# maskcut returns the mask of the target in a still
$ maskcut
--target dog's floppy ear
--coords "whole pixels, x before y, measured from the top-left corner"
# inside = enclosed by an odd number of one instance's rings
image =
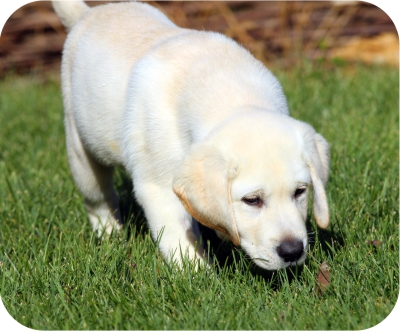
[[[230,184],[236,173],[236,169],[229,160],[224,159],[221,152],[215,147],[209,144],[203,143],[199,143],[193,146],[189,154],[184,160],[173,181],[173,189],[175,193],[179,198],[186,209],[197,221],[210,228],[218,230],[228,235],[235,245],[239,245],[240,241],[231,204],[231,199]]]
[[[324,229],[328,227],[329,223],[329,211],[325,187],[329,174],[329,163],[330,159],[329,146],[326,140],[319,134],[313,130],[313,134],[307,138],[307,145],[308,165],[310,168],[310,173],[314,191],[313,196],[314,196],[313,203],[314,216],[318,226]]]

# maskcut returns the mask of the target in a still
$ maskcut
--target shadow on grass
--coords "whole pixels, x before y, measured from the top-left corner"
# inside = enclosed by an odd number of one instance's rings
[[[133,186],[132,181],[128,174],[124,171],[116,168],[114,175],[114,186],[117,194],[119,198],[119,205],[122,219],[124,227],[127,227],[127,239],[129,239],[132,235],[136,237],[139,236],[143,236],[147,233],[149,229],[144,216],[144,212],[141,206],[137,203],[133,193]],[[141,229],[138,231],[134,229]]]
[[[315,228],[311,221],[309,214],[306,225],[307,227],[307,231],[309,235],[309,249],[312,250],[314,249],[317,242],[320,244],[322,250],[326,256],[333,260],[335,252],[334,246],[343,247],[345,243],[345,235],[340,228],[336,229],[334,225],[332,225],[327,229]]]

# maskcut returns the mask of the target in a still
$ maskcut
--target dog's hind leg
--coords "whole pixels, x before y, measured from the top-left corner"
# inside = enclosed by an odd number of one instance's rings
[[[65,122],[67,142],[67,149],[69,161],[72,173],[77,186],[83,194],[85,199],[85,204],[93,229],[97,231],[99,236],[104,232],[110,234],[113,229],[121,227],[122,223],[118,206],[118,198],[113,187],[113,167],[104,166],[95,160],[84,147],[76,129],[72,114],[66,114]]]

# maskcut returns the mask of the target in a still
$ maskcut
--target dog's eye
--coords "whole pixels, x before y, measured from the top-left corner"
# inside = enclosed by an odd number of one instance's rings
[[[296,200],[297,199],[306,191],[306,188],[300,188],[296,189],[294,196]]]
[[[243,197],[242,200],[245,203],[251,206],[262,207],[260,206],[264,203],[263,202],[260,197],[254,196],[250,197]]]

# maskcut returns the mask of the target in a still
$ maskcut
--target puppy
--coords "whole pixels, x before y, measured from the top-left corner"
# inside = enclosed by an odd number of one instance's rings
[[[121,226],[118,199],[112,184],[114,166],[124,167],[133,180],[135,197],[144,210],[153,238],[159,238],[159,248],[167,260],[181,264],[183,258],[206,260],[198,239],[197,221],[217,231],[236,245],[240,245],[258,266],[272,270],[303,263],[308,243],[305,223],[310,189],[314,190],[314,215],[318,225],[325,229],[329,223],[329,212],[325,190],[329,169],[329,144],[309,125],[289,117],[286,99],[279,83],[272,73],[247,51],[232,40],[218,33],[183,29],[176,26],[159,10],[143,3],[115,3],[89,8],[83,1],[65,2],[54,1],[54,8],[69,32],[64,49],[62,63],[62,83],[68,158],[76,184],[84,196],[89,218],[95,230],[108,233]]]

